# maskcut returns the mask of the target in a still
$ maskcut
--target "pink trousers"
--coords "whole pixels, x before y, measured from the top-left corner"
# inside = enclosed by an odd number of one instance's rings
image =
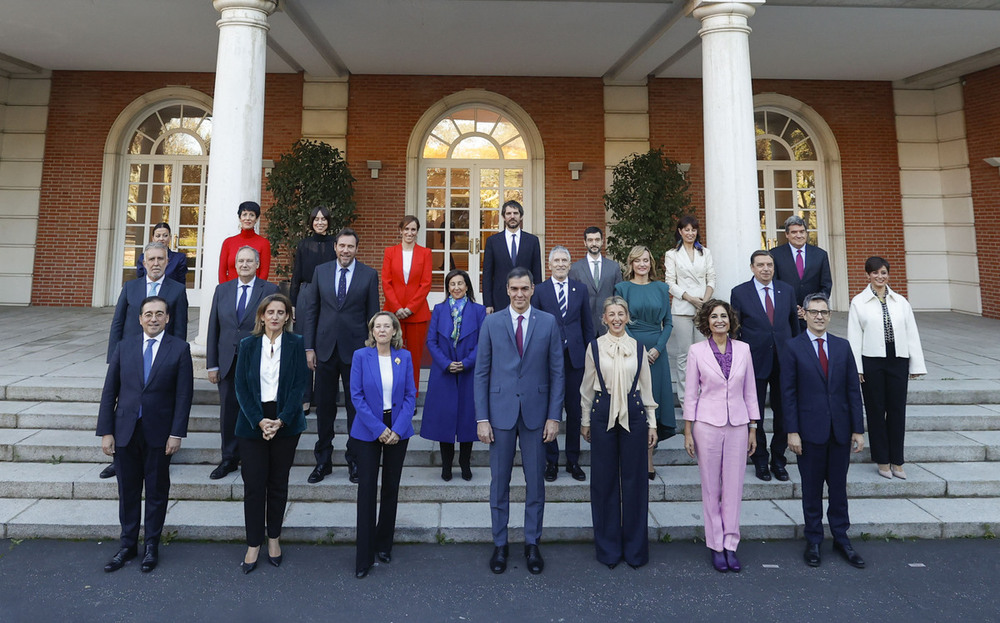
[[[748,425],[729,425],[718,427],[702,422],[695,422],[693,426],[693,436],[701,481],[706,544],[713,551],[736,550],[740,540],[739,520],[747,458]]]

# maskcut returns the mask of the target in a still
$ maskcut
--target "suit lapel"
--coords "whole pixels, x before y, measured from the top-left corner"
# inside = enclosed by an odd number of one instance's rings
[[[163,334],[149,373],[149,377],[145,382],[143,386],[145,387],[151,384],[155,376],[162,366],[162,362],[169,354],[171,347],[166,335]],[[147,336],[143,332],[143,347]],[[142,375],[142,366],[139,365],[140,379]]]
[[[393,403],[402,403],[402,398],[403,386],[404,380],[401,360],[398,356],[398,351],[391,349],[390,353],[393,383],[392,388],[392,397]],[[396,364],[397,360],[399,360],[400,364]]]
[[[255,280],[253,288],[244,313],[243,322],[250,320],[250,327],[251,329],[256,319],[256,311],[262,298],[263,285],[264,281],[259,278]]]
[[[807,330],[804,334],[807,351],[810,354],[814,370],[826,386],[828,383],[828,377],[823,371],[819,361],[818,351],[814,348],[812,340]],[[828,333],[824,339],[826,343],[828,355],[828,370],[832,361],[833,349],[830,342]]]
[[[368,367],[369,373],[375,380],[374,384],[377,388],[377,392],[376,396],[381,396],[383,389],[377,349],[372,348],[370,354],[367,358],[366,364]]]

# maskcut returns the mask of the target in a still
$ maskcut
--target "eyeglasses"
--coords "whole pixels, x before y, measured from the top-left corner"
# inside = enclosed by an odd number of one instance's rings
[[[804,311],[811,316],[815,318],[817,317],[821,317],[825,318],[830,316],[831,312],[828,310],[814,310],[808,309]]]

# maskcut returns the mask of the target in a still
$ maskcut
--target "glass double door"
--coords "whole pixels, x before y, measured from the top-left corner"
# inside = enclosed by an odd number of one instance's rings
[[[481,277],[484,245],[487,238],[502,228],[500,207],[507,200],[516,200],[523,204],[529,182],[525,163],[512,166],[507,162],[478,160],[465,162],[452,159],[444,163],[423,163],[420,196],[424,198],[422,213],[417,216],[423,221],[424,243],[432,251],[433,285],[428,301],[432,306],[446,298],[444,291],[444,278],[450,270],[460,269],[468,272],[476,290],[476,301],[482,302]]]
[[[820,231],[822,225],[817,207],[817,170],[815,166],[800,166],[796,163],[780,162],[782,163],[758,162],[758,193],[761,233],[761,249],[770,249],[787,242],[784,230],[785,220],[794,215],[800,216],[806,222],[807,232],[807,240],[809,244],[821,246]]]

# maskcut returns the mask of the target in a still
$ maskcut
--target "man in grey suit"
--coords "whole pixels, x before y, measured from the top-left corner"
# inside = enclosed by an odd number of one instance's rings
[[[608,330],[602,323],[595,321],[603,316],[603,303],[606,299],[614,294],[615,285],[623,280],[620,265],[615,261],[604,257],[601,252],[604,244],[603,234],[600,228],[592,226],[584,230],[584,239],[587,250],[587,256],[573,264],[569,273],[570,279],[584,283],[587,287],[591,310],[591,318],[595,320],[593,324],[595,331],[595,338],[603,334]]]
[[[237,469],[240,459],[235,429],[239,408],[234,385],[237,353],[240,341],[251,334],[254,327],[257,308],[263,298],[279,291],[277,286],[265,280],[255,278],[261,260],[258,251],[251,246],[244,246],[236,253],[236,271],[239,278],[219,284],[216,288],[212,302],[208,329],[206,361],[209,382],[218,385],[220,401],[221,464],[210,473],[211,480],[220,479]]]
[[[492,571],[498,575],[506,570],[508,551],[509,490],[515,452],[519,442],[526,485],[524,528],[526,564],[530,573],[539,575],[545,566],[538,545],[541,535],[544,505],[544,442],[554,441],[559,430],[564,396],[563,352],[558,324],[552,315],[531,307],[530,302],[534,289],[532,273],[522,267],[514,267],[507,276],[507,294],[510,299],[510,306],[488,316],[480,332],[474,377],[474,396],[479,440],[490,445],[491,488],[490,493],[492,528],[495,548],[489,564]]]

